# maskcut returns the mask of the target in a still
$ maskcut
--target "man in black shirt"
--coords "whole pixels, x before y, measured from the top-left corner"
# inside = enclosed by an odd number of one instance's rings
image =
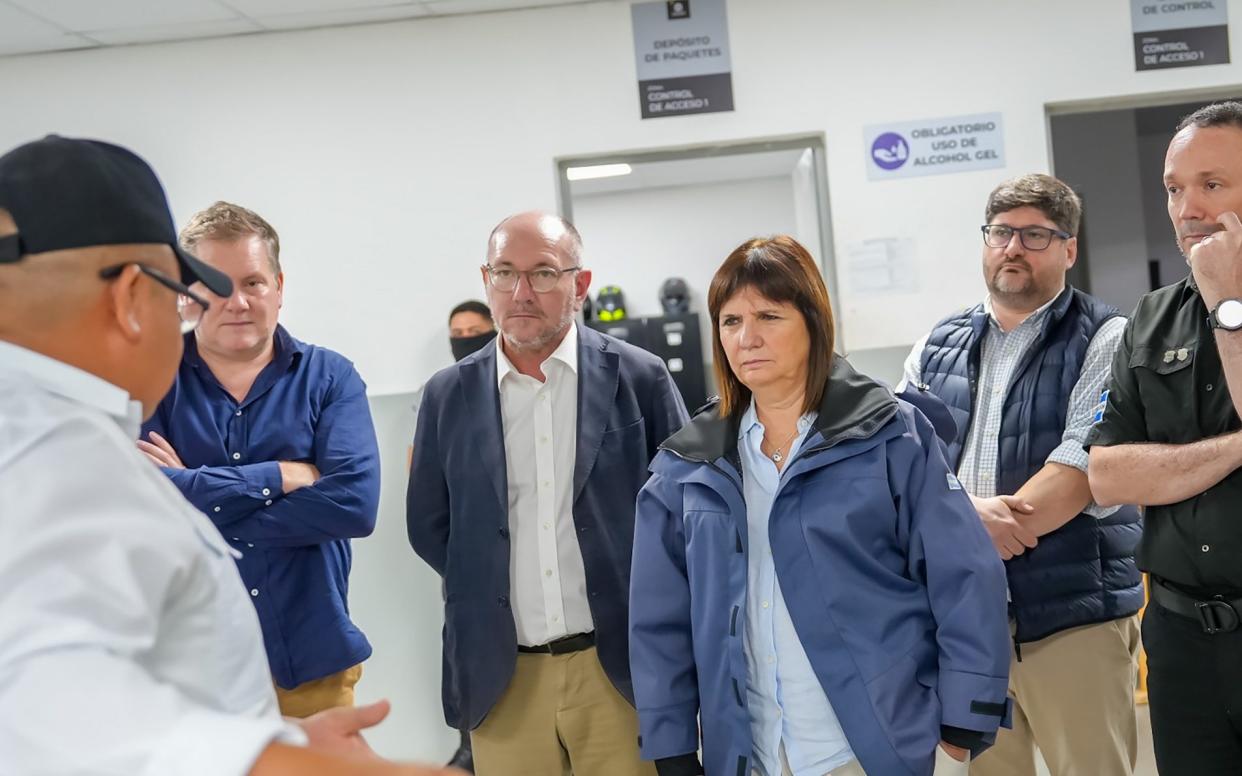
[[[1157,763],[1162,776],[1234,776],[1242,771],[1242,524],[1242,421],[1242,220],[1242,103],[1226,102],[1204,107],[1182,120],[1168,148],[1164,174],[1170,218],[1191,272],[1185,280],[1143,296],[1129,321],[1114,362],[1111,386],[1104,394],[1086,444],[1090,449],[1089,482],[1097,504],[1133,503],[1147,506],[1138,566],[1150,574],[1152,600],[1142,626],[1149,667],[1148,686]]]

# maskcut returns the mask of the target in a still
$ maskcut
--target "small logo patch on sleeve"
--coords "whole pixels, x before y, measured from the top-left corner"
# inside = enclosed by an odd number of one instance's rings
[[[1107,402],[1109,395],[1109,389],[1104,389],[1101,394],[1099,401],[1095,408],[1092,420],[1093,424],[1098,423],[1102,421],[1107,407]]]
[[[949,490],[960,491],[964,489],[957,477],[951,472],[946,472],[946,480]]]

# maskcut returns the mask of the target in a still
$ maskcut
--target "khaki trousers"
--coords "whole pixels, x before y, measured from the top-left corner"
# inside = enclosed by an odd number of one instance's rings
[[[362,665],[358,664],[335,674],[303,683],[292,689],[275,688],[281,714],[289,717],[304,718],[323,710],[330,708],[354,705],[354,688],[362,675]]]
[[[1036,642],[1021,645],[1022,661],[1011,660],[1009,695],[1013,700],[1013,730],[999,729],[996,744],[971,764],[970,776],[1036,776],[1035,751],[1037,746],[1052,776],[1131,776],[1135,766],[1138,744],[1134,697],[1140,636],[1137,615],[1107,622],[1070,629]]]
[[[638,722],[636,712],[610,682],[598,660],[596,648],[561,655],[519,653],[512,681],[478,728],[470,732],[476,776],[655,776],[654,764],[640,760],[638,746]]]

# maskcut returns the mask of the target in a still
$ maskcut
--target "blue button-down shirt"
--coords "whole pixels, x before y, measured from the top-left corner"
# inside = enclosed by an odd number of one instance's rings
[[[358,664],[371,655],[370,643],[348,617],[347,590],[351,559],[350,539],[369,535],[375,526],[380,486],[377,442],[362,379],[348,360],[333,351],[298,341],[277,326],[273,361],[260,372],[244,401],[239,403],[222,387],[198,353],[193,335],[188,335],[176,382],[142,432],[155,431],[172,443],[186,469],[163,469],[188,500],[213,520],[223,536],[243,554],[237,565],[258,612],[273,677],[286,690]],[[322,475],[314,485],[284,494],[279,461],[299,461],[314,464]]]
[[[796,776],[821,776],[855,759],[835,713],[818,680],[793,625],[777,580],[769,537],[769,516],[784,479],[773,461],[760,450],[766,428],[759,422],[753,402],[738,427],[748,528],[747,611],[744,634],[744,648],[748,669],[747,701],[751,722],[753,758],[758,771],[765,776],[778,776],[782,771],[779,754],[782,742],[791,772]],[[799,418],[797,436],[785,446],[787,470],[792,454],[801,447],[818,414],[811,412]]]

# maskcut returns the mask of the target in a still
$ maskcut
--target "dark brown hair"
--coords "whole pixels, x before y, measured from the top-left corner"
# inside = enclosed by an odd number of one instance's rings
[[[1182,118],[1176,128],[1176,133],[1192,126],[1198,128],[1221,127],[1231,127],[1242,130],[1242,103],[1235,101],[1225,101],[1210,104],[1202,107]]]
[[[985,223],[990,224],[996,215],[1025,206],[1035,207],[1061,229],[1073,236],[1077,236],[1082,212],[1081,199],[1068,185],[1056,178],[1045,174],[1029,174],[1003,182],[993,190],[989,196],[985,210]]]
[[[749,404],[751,392],[731,370],[719,333],[721,308],[741,290],[749,287],[768,300],[792,304],[801,313],[808,331],[810,342],[804,412],[818,409],[822,401],[832,363],[835,329],[831,303],[820,270],[807,250],[788,234],[771,237],[750,239],[734,250],[715,273],[708,292],[708,303],[712,326],[714,370],[720,397],[719,413],[721,417],[743,414]]]

